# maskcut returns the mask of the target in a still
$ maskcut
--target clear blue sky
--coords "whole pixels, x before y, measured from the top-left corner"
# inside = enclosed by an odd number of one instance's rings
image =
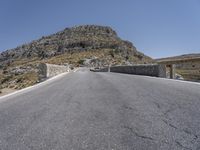
[[[123,39],[131,41],[139,50],[154,58],[177,55],[187,53],[200,53],[200,0],[0,0],[0,51],[16,47],[17,46],[37,39],[44,35],[48,35],[69,27],[76,25],[89,24],[94,24],[110,26],[117,31],[119,36]]]

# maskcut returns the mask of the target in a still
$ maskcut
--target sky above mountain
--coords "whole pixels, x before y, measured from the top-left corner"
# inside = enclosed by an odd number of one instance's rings
[[[62,30],[67,27],[71,27],[77,25],[93,24],[100,25],[110,26],[117,31],[118,35],[123,39],[131,41],[136,46],[138,50],[154,58],[164,57],[190,53],[200,53],[200,0],[0,0],[0,51],[3,51],[7,49],[14,48],[20,45],[37,39],[42,36],[51,34]]]

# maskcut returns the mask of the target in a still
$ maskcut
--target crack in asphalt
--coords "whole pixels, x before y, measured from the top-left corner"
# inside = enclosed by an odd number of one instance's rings
[[[194,134],[189,131],[185,129],[181,130],[186,133],[187,134],[188,134],[192,136],[194,136],[195,141],[197,138],[198,140],[198,135]]]
[[[123,107],[128,110],[133,110],[133,108],[129,106],[124,105]]]
[[[160,104],[154,101],[152,102],[155,104],[158,109],[162,109],[161,108]]]
[[[128,129],[130,132],[131,130],[131,134],[132,133],[137,137],[144,139],[153,140],[151,141],[155,140],[151,137],[146,136],[142,135],[141,135],[133,130],[131,127],[127,126],[123,126],[123,128]]]
[[[185,129],[180,129],[176,126],[170,123],[166,120],[162,120],[164,123],[171,127],[175,129],[183,132],[191,136],[194,136],[195,141],[197,138],[198,140],[198,135],[194,134],[189,131]]]
[[[174,125],[170,123],[166,120],[163,119],[162,121],[169,126],[175,129],[177,129],[179,128]]]
[[[176,130],[180,130],[178,131],[183,132],[186,134],[190,136],[193,136],[195,141],[199,138],[198,137],[197,135],[192,133],[189,131],[185,129],[180,129],[174,125],[170,123],[166,120],[162,120],[164,123],[173,128]],[[182,145],[179,141],[175,140],[175,143],[181,147],[185,149],[186,149],[193,150],[189,148]],[[191,142],[192,144],[192,141]]]

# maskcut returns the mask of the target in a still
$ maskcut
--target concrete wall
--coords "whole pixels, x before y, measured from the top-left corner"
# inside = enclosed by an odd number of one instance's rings
[[[49,78],[65,72],[68,72],[69,71],[69,67],[67,66],[58,65],[50,64],[41,63],[39,66],[39,73],[40,79],[45,78]]]
[[[166,76],[166,67],[163,65],[151,64],[153,65],[149,64],[145,64],[143,65],[126,66],[115,66],[110,68],[110,72],[125,73],[129,74],[142,75],[150,76],[161,77],[165,78]]]

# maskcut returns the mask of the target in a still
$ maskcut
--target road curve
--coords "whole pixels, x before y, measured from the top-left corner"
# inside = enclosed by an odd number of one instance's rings
[[[113,73],[96,73],[90,72],[86,69],[80,69],[76,72],[70,73],[58,79],[28,91],[3,98],[0,102],[0,149],[5,150],[200,150],[200,85],[177,82],[172,80],[166,80],[141,76]]]

